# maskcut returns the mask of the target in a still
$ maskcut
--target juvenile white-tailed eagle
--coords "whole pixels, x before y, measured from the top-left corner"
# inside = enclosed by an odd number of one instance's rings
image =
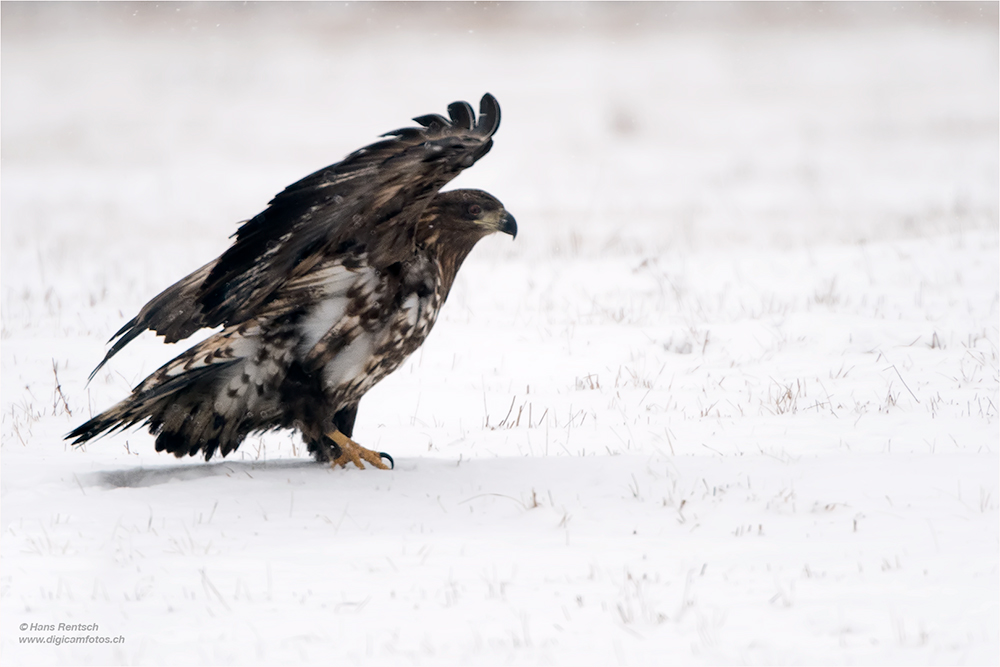
[[[116,341],[91,376],[137,335],[150,329],[172,343],[184,339],[201,328],[223,326],[223,330],[184,352],[145,379],[126,399],[69,433],[75,444],[143,422],[156,437],[156,450],[181,456],[203,453],[205,459],[234,452],[249,433],[279,428],[298,428],[316,460],[364,467],[362,460],[383,469],[388,455],[365,449],[351,439],[360,400],[376,383],[394,370],[424,341],[434,323],[464,259],[480,239],[497,231],[516,236],[516,222],[496,198],[481,190],[438,191],[489,151],[501,117],[496,98],[487,93],[481,100],[478,121],[470,104],[458,101],[448,106],[450,120],[434,113],[414,119],[421,127],[403,128],[284,189],[262,212],[239,227],[233,244],[225,253],[156,296],[111,339]]]

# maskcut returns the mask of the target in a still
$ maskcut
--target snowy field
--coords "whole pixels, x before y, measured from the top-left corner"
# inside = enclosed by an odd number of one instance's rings
[[[516,5],[32,5],[2,4],[2,498],[0,660],[8,665],[132,664],[997,664],[1000,660],[998,481],[998,5]],[[147,433],[135,430],[70,449],[61,437],[183,349],[145,335],[86,384],[111,335],[158,291],[223,251],[237,222],[255,214],[284,186],[421,114],[490,91],[505,114],[492,153],[453,184],[492,191],[519,220],[519,236],[486,238],[470,257],[428,343],[362,401],[355,439],[396,456],[395,471],[333,469],[313,464],[291,432],[251,438],[229,459],[207,463],[158,455]],[[125,637],[119,644],[28,644],[32,637]],[[31,629],[61,623],[99,625],[94,632]]]

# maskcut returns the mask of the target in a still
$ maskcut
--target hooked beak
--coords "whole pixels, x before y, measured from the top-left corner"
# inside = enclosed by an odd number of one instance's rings
[[[517,226],[515,218],[509,213],[505,211],[500,221],[499,231],[505,233],[510,234],[512,238],[516,238],[517,232]]]

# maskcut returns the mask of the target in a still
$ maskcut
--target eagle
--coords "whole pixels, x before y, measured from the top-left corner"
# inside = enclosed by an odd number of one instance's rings
[[[148,329],[173,344],[204,328],[223,329],[187,350],[144,379],[127,398],[66,435],[76,444],[142,423],[155,438],[155,448],[178,456],[225,456],[236,450],[248,434],[286,428],[297,429],[316,461],[364,468],[364,461],[382,470],[394,465],[391,455],[366,449],[351,439],[360,400],[375,384],[399,367],[427,338],[452,287],[459,268],[479,240],[498,231],[516,237],[516,220],[495,197],[481,190],[463,189],[441,192],[442,187],[489,152],[500,121],[500,107],[492,94],[482,96],[478,118],[469,102],[456,101],[448,106],[448,119],[435,113],[414,118],[419,127],[404,127],[283,189],[260,214],[241,224],[226,252],[155,296],[109,340],[113,344],[90,378],[129,342]]]

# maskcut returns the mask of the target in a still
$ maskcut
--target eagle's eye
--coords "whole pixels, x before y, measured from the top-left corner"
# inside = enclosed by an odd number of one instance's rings
[[[468,211],[471,216],[478,216],[481,214],[482,210],[481,206],[477,204],[472,204],[468,207]]]

